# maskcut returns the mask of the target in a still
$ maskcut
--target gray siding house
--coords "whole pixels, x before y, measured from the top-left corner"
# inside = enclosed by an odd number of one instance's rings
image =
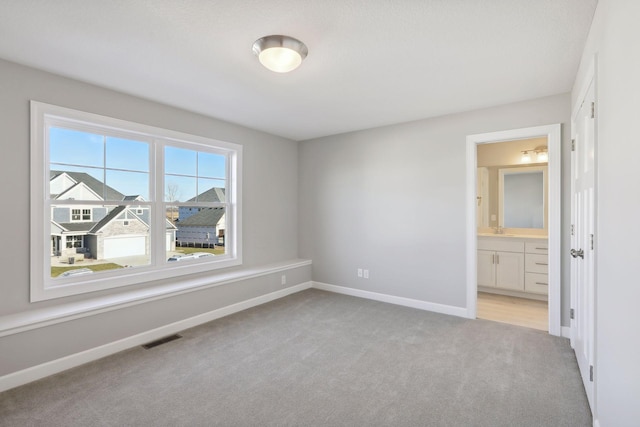
[[[224,208],[220,207],[211,208],[207,207],[180,207],[178,218],[176,222],[177,229],[176,234],[177,246],[210,248],[220,245],[224,245],[225,221],[225,213]],[[212,188],[189,200],[189,202],[223,202],[225,199],[225,189],[221,188]]]
[[[51,198],[61,202],[52,206],[51,219],[51,255],[66,258],[80,258],[89,257],[101,260],[150,254],[149,229],[150,220],[148,207],[135,203],[144,199],[139,196],[126,196],[85,173],[62,171],[51,171],[50,180]],[[166,250],[170,251],[175,249],[176,227],[167,219],[166,224]],[[85,206],[71,205],[64,205],[64,200],[85,200],[106,201],[104,206],[89,205]]]

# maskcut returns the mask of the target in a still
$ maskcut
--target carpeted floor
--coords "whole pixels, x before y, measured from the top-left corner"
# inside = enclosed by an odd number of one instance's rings
[[[0,394],[0,426],[492,426],[591,426],[592,420],[574,356],[568,341],[537,330],[480,320],[469,320],[315,290],[308,290],[180,333],[184,337],[148,350],[138,347]]]

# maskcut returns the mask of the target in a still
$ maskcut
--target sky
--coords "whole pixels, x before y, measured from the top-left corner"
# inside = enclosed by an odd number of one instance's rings
[[[125,195],[140,195],[146,200],[151,200],[149,186],[151,147],[148,142],[123,139],[51,126],[49,136],[49,158],[51,170],[61,170],[87,173]],[[186,201],[211,188],[225,186],[225,159],[223,155],[205,152],[199,152],[182,148],[165,146],[165,197],[172,192],[176,201]]]

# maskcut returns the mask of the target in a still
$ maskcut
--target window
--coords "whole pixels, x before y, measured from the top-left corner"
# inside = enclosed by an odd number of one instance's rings
[[[84,242],[83,236],[66,236],[66,248],[79,248],[83,247],[83,240]]]
[[[241,264],[240,231],[240,190],[241,146],[234,144],[180,133],[40,103],[32,101],[32,224],[32,269],[31,300],[37,301],[207,271]],[[192,247],[215,256],[182,258],[185,262],[175,263],[167,261],[195,252]],[[72,275],[62,274],[78,267],[90,268],[96,274]]]
[[[71,221],[91,221],[91,209],[71,209]]]

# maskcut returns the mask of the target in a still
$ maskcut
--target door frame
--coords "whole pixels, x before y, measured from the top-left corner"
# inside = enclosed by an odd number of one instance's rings
[[[562,336],[561,319],[561,193],[562,188],[561,169],[561,124],[554,124],[486,133],[470,135],[466,137],[467,171],[466,236],[467,299],[466,310],[466,317],[475,319],[477,314],[477,229],[476,220],[477,156],[477,145],[540,137],[546,137],[548,146],[548,178],[549,182],[548,195],[548,220],[549,266],[548,271],[549,285],[548,302],[549,324],[549,335]]]

